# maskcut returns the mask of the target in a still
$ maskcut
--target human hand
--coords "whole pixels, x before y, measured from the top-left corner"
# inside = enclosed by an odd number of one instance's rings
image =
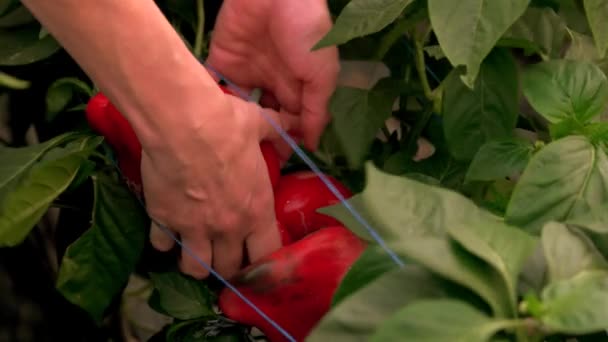
[[[311,150],[315,150],[322,132],[330,118],[327,106],[330,97],[335,87],[339,69],[338,50],[334,47],[328,47],[314,52],[310,51],[316,42],[330,29],[332,24],[326,0],[225,0],[219,13],[213,33],[207,63],[229,79],[245,89],[260,88],[270,92],[275,98],[282,111],[299,115],[300,121],[293,131],[304,140],[305,147]],[[275,143],[284,160],[290,155],[289,147],[277,139]]]
[[[260,106],[223,93],[183,42],[154,2],[134,0],[109,1],[37,0],[22,0],[29,9],[73,57],[129,123],[141,144],[142,150],[141,171],[144,195],[148,212],[153,218],[178,234],[186,246],[226,278],[240,268],[245,245],[252,262],[281,246],[279,232],[275,221],[272,190],[265,163],[260,148],[260,141],[279,137],[274,129],[259,112]],[[181,270],[200,279],[209,273],[187,252],[182,250]],[[159,250],[168,250],[175,242],[158,228],[151,229],[151,242]],[[266,113],[288,130],[295,127],[293,118],[267,109]]]
[[[261,115],[259,106],[230,95],[225,95],[218,90],[211,102],[197,103],[197,97],[191,98],[190,102],[182,103],[180,108],[205,108],[204,114],[196,109],[195,114],[203,120],[185,121],[184,131],[170,134],[168,143],[149,147],[143,146],[141,167],[147,208],[152,217],[179,234],[184,244],[224,277],[229,277],[239,270],[243,260],[244,245],[250,260],[254,261],[282,246],[274,213],[272,188],[264,159],[259,146],[261,141],[278,137],[276,131]],[[209,273],[187,252],[182,250],[180,267],[183,272],[197,278],[205,278]],[[154,247],[163,252],[173,248],[174,240],[153,224],[150,239]],[[278,113],[267,109],[266,113],[288,130],[296,121],[294,117],[284,116],[280,119]]]

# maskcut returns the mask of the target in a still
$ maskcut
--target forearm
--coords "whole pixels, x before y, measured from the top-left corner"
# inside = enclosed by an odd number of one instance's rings
[[[175,108],[178,102],[184,108],[188,107],[188,98],[198,97],[198,104],[203,97],[211,99],[219,93],[213,80],[190,52],[152,0],[21,0],[45,27],[62,45],[129,120],[144,144],[152,144],[164,132],[180,130],[180,123],[184,123],[187,109]]]

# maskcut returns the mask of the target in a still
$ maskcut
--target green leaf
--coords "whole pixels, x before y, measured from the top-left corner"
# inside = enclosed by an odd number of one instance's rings
[[[595,49],[594,43],[592,37],[588,36],[572,30],[568,30],[569,42],[569,46],[564,55],[564,59],[580,61],[599,62],[601,59],[596,48]]]
[[[215,326],[211,323],[195,320],[193,321],[179,321],[172,324],[167,328],[162,341],[175,342],[239,342],[254,341],[248,333],[246,327],[237,325],[229,327]]]
[[[36,19],[26,7],[22,6],[17,6],[12,10],[1,17],[0,18],[0,29],[9,28],[14,28],[36,22]]]
[[[168,11],[173,14],[178,18],[186,22],[193,31],[196,32],[197,26],[197,14],[195,2],[188,0],[173,0],[166,3]]]
[[[89,97],[92,95],[92,89],[84,82],[76,78],[71,77],[61,78],[53,82],[48,88],[46,96],[46,118],[50,123],[56,116],[59,113],[69,104],[73,97],[75,91],[81,92]]]
[[[378,246],[374,245],[370,245],[351,267],[350,267],[333,296],[332,302],[332,306],[334,306],[355,292],[397,266],[384,250]]]
[[[138,261],[146,240],[149,222],[145,211],[139,202],[116,176],[112,176],[102,173],[92,176],[94,187],[94,204],[91,227],[77,240],[69,246],[61,262],[56,288],[69,301],[87,311],[97,322],[101,321],[107,308],[126,284]]]
[[[468,252],[460,245],[448,239],[423,236],[412,236],[402,240],[388,243],[389,247],[401,255],[425,267],[431,271],[476,293],[490,306],[495,316],[500,317],[510,317],[513,311],[509,292],[500,274],[494,270],[491,266]]]
[[[580,0],[559,0],[560,2],[559,15],[566,20],[567,26],[571,29],[582,34],[591,35],[592,33],[589,26],[587,17],[584,11],[584,8],[582,8]]]
[[[488,141],[505,139],[511,137],[518,117],[518,88],[517,69],[514,59],[507,50],[496,49],[487,58],[481,67],[474,89],[470,89],[462,83],[455,72],[451,73],[444,85],[444,93],[443,114],[445,135],[450,151],[457,160],[471,160],[479,148]]]
[[[29,88],[31,86],[31,82],[29,81],[20,79],[10,75],[1,71],[0,72],[0,87],[5,87],[10,89],[14,89],[21,90]]]
[[[608,270],[608,263],[600,253],[590,239],[578,229],[574,228],[568,228],[566,225],[554,222],[550,222],[542,228],[542,242],[544,254],[547,261],[548,269],[549,281],[554,282],[571,278],[583,271],[588,270]]]
[[[331,30],[312,48],[314,50],[333,45],[339,45],[347,42],[354,38],[362,37],[368,35],[378,32],[396,20],[407,6],[413,2],[413,0],[351,0],[342,10]]]
[[[550,124],[548,128],[551,140],[558,140],[565,137],[572,135],[577,135],[584,134],[585,125],[578,122],[578,120],[573,117],[569,117],[562,120],[557,123]]]
[[[606,49],[608,49],[608,22],[605,20],[608,16],[608,3],[603,0],[584,0],[583,2],[586,13],[599,55],[602,59],[606,54]]]
[[[412,260],[426,267],[430,270],[475,292],[489,304],[497,315],[504,315],[510,311],[509,295],[500,276],[489,265],[468,253],[459,246],[447,239],[446,229],[451,225],[490,222],[497,222],[497,218],[476,206],[473,202],[459,193],[428,185],[409,179],[381,172],[373,163],[367,162],[366,167],[367,184],[363,191],[349,199],[349,202],[383,238],[391,249],[404,258]],[[340,203],[317,211],[336,218],[364,239],[370,239],[367,232]]]
[[[367,341],[379,325],[401,308],[418,299],[443,297],[447,295],[438,279],[422,267],[407,264],[404,268],[398,268],[384,274],[358,291],[343,300],[326,314],[307,338],[307,342],[320,342],[331,341],[336,342]]]
[[[0,65],[6,66],[27,65],[45,59],[61,49],[61,47],[55,39],[51,35],[47,36],[42,39],[38,39],[39,28],[25,26],[21,28],[8,30],[0,30],[0,44],[3,48],[0,51]]]
[[[518,281],[519,292],[520,294],[529,293],[540,293],[547,283],[548,273],[548,268],[546,259],[542,245],[540,242],[534,252],[524,265],[520,274]]]
[[[20,0],[0,0],[0,16],[4,16],[5,15],[10,11],[11,11],[20,6]]]
[[[592,63],[572,60],[552,60],[546,62],[542,62],[529,67],[523,74],[522,83],[522,89],[525,96],[533,108],[550,122],[555,124],[571,117],[581,124],[590,121],[601,114],[605,109],[608,98],[608,80],[599,67]]]
[[[592,232],[604,235],[604,234],[608,234],[608,204],[602,203],[596,206],[592,206],[590,211],[582,213],[571,218],[565,221],[567,224],[574,225],[588,230]]]
[[[493,319],[465,302],[454,299],[428,299],[416,301],[400,310],[392,317],[383,323],[369,340],[371,342],[399,341],[405,337],[409,340],[420,342],[450,341],[455,342],[485,342],[502,329],[516,325],[513,321]]]
[[[164,312],[173,317],[182,320],[198,319],[200,318],[216,316],[212,306],[215,300],[215,295],[207,287],[204,282],[200,281],[178,272],[166,272],[162,273],[151,273],[150,276],[158,293],[160,306]]]
[[[366,157],[378,131],[391,115],[394,101],[399,95],[397,84],[389,79],[379,81],[371,90],[348,87],[339,87],[333,95],[330,104],[330,111],[333,117],[333,126],[338,140],[350,165],[354,167],[359,167]]]
[[[0,147],[0,160],[4,161],[0,165],[0,195],[7,192],[10,184],[21,177],[46,153],[50,150],[56,147],[64,144],[75,139],[76,135],[72,133],[66,133],[57,136],[47,141],[38,144],[20,148]]]
[[[414,173],[422,174],[437,179],[442,187],[454,190],[460,190],[463,184],[465,175],[468,167],[468,163],[455,160],[449,151],[445,138],[442,120],[437,118],[431,119],[426,128],[423,135],[431,141],[435,147],[435,152],[430,158],[419,161],[414,161],[409,151],[402,149],[388,158],[384,161],[383,170],[389,173],[397,175],[411,176]],[[429,183],[428,177],[424,182]]]
[[[386,173],[377,168],[372,162],[367,162],[365,167],[366,179],[366,185],[363,191],[351,197],[348,201],[385,240],[406,240],[413,236],[445,237],[447,226],[453,224],[476,222],[483,220],[497,220],[493,216],[477,207],[472,201],[460,193],[425,184],[411,179]],[[368,232],[341,203],[318,209],[318,212],[334,217],[365,239],[372,240]]]
[[[601,144],[608,144],[608,122],[600,122],[596,123],[592,123],[585,126],[582,133],[590,140],[592,144],[596,145]]]
[[[511,302],[511,315],[515,317],[517,308],[517,285],[518,277],[524,264],[534,251],[538,242],[536,238],[517,228],[508,226],[500,222],[484,222],[482,223],[474,223],[466,225],[452,225],[448,226],[448,231],[452,238],[459,242],[466,250],[488,263],[500,274],[509,294]]]
[[[430,46],[426,46],[424,47],[424,51],[431,57],[437,60],[441,60],[441,59],[445,58],[445,55],[441,49],[441,45],[434,45]]]
[[[466,176],[467,181],[490,181],[502,179],[512,176],[524,170],[530,159],[534,150],[533,145],[522,139],[509,139],[498,141],[491,141],[481,146],[472,161]]]
[[[547,145],[533,156],[514,190],[505,215],[507,223],[522,227],[530,231],[539,232],[543,225],[550,221],[564,222],[569,219],[588,213],[592,208],[608,201],[608,158],[603,149],[593,146],[586,137],[576,136],[570,136],[553,142]]]
[[[523,16],[516,21],[505,34],[504,38],[527,41],[531,43],[534,50],[538,51],[544,59],[555,58],[559,58],[566,35],[567,29],[565,21],[551,8],[537,8],[531,7],[526,10]],[[534,51],[526,51],[529,53]]]
[[[583,271],[573,278],[551,283],[543,290],[541,298],[543,309],[542,315],[539,317],[543,324],[552,332],[568,334],[586,334],[608,329],[608,271]]]
[[[64,148],[58,148],[48,151],[48,147],[54,143],[29,149],[12,149],[0,150],[0,156],[6,155],[8,163],[0,171],[0,246],[15,246],[21,243],[35,226],[56,198],[66,190],[78,174],[81,166],[92,151],[101,142],[100,138],[86,137]],[[40,156],[44,157],[40,162],[34,163]],[[45,150],[49,152],[43,156]]]
[[[461,77],[463,81],[469,88],[473,88],[481,64],[491,51],[497,42],[503,35],[526,10],[530,0],[515,0],[507,1],[485,0],[428,0],[428,6],[431,24],[442,49],[450,62],[454,67],[465,66],[466,74]],[[504,73],[505,77],[511,75]]]

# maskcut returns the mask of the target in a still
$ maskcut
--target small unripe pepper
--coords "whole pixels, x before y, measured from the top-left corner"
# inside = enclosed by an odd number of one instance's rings
[[[303,341],[325,314],[329,311],[334,294],[349,269],[366,248],[367,243],[342,225],[323,228],[295,242],[272,253],[241,270],[230,282],[237,290],[298,341]],[[220,293],[218,306],[225,316],[241,324],[255,327],[262,331],[271,342],[289,341],[263,317],[256,312],[229,288],[224,288]]]

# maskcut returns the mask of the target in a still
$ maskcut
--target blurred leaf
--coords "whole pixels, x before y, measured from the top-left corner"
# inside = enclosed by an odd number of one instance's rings
[[[344,299],[329,311],[321,320],[306,340],[312,342],[323,342],[328,341],[337,342],[366,341],[380,325],[401,308],[418,299],[443,297],[447,295],[440,280],[422,266],[408,265],[403,268],[397,268],[385,273]]]
[[[543,290],[541,298],[542,308],[540,320],[551,332],[569,334],[585,334],[597,332],[608,329],[608,290],[608,271],[584,271],[572,278],[551,283]]]
[[[94,205],[91,226],[81,237],[69,246],[61,262],[56,288],[69,301],[87,311],[97,322],[101,321],[107,308],[126,284],[138,261],[146,240],[149,223],[146,212],[139,202],[123,184],[115,174],[98,173],[93,176],[94,192]]]
[[[166,272],[164,273],[151,273],[150,276],[158,294],[158,304],[165,313],[175,318],[182,320],[200,319],[200,318],[217,316],[213,309],[213,305],[215,302],[215,294],[206,286],[205,282],[192,278],[179,272]]]
[[[378,246],[370,245],[350,268],[342,280],[333,297],[332,306],[337,305],[346,298],[384,274],[397,266],[391,258],[387,255],[385,251]]]
[[[57,42],[52,36],[48,35],[41,39],[38,38],[39,34],[39,28],[27,26],[22,28],[8,30],[4,29],[0,29],[0,46],[3,46],[0,50],[0,65],[9,66],[24,65],[33,63],[47,58],[61,49],[60,45]]]
[[[538,52],[546,59],[551,58],[559,58],[560,53],[566,36],[567,29],[566,24],[562,18],[551,8],[537,8],[531,7],[526,10],[523,16],[518,19],[504,35],[507,38],[523,40],[532,44],[525,48],[527,53]]]
[[[519,275],[526,261],[532,254],[537,246],[538,240],[533,236],[518,228],[509,226],[501,222],[482,222],[480,223],[458,224],[449,225],[447,229],[451,237],[460,243],[467,251],[483,260],[493,267],[501,277],[506,287],[511,303],[511,314],[513,318],[517,313],[517,285]]]
[[[542,234],[542,240],[543,248],[547,262],[550,282],[569,279],[586,270],[608,270],[608,263],[600,253],[589,238],[578,229],[574,228],[570,228],[563,224],[551,222],[543,227]]]
[[[383,126],[386,120],[391,116],[393,103],[400,93],[400,83],[390,79],[382,79],[370,90],[351,87],[340,87],[334,92],[330,104],[330,111],[333,117],[333,127],[337,138],[351,167],[359,167],[366,157],[379,129]]]
[[[532,107],[551,123],[557,124],[567,119],[571,119],[580,124],[584,124],[599,116],[606,108],[608,97],[608,81],[605,75],[595,63],[563,59],[543,62],[530,66],[524,71],[522,79],[522,91]]]
[[[570,219],[586,215],[592,210],[608,200],[608,157],[602,148],[597,147],[591,144],[587,137],[580,136],[570,136],[552,142],[544,147],[533,156],[518,182],[514,190],[505,215],[506,222],[533,232],[539,232],[546,223],[550,221],[564,222]]]
[[[463,301],[454,299],[427,299],[417,301],[403,308],[381,325],[369,341],[374,342],[397,341],[406,335],[408,340],[419,342],[457,341],[468,342],[486,342],[500,330],[518,325],[516,321],[502,320],[490,317]]]
[[[489,142],[481,146],[473,159],[467,173],[466,178],[469,181],[489,181],[503,179],[523,171],[532,155],[533,151],[533,145],[524,140],[508,139],[509,140],[493,141]]]
[[[37,146],[22,148],[0,148],[0,158],[4,163],[0,169],[0,246],[14,246],[22,242],[44,214],[55,199],[66,190],[76,177],[81,167],[95,147],[101,143],[102,138],[85,136],[80,139],[67,144],[65,148],[56,146],[68,139],[69,135],[63,135],[48,142]]]
[[[21,1],[19,0],[0,0],[0,21],[2,20],[3,16],[4,16],[11,11],[15,10],[16,8],[20,7]]]
[[[595,42],[599,55],[602,59],[606,55],[606,51],[608,48],[608,21],[605,19],[608,18],[608,2],[604,0],[583,0],[584,7]]]
[[[369,35],[378,32],[395,21],[407,6],[413,2],[413,0],[351,0],[342,10],[332,28],[313,48],[314,50],[333,45],[339,45],[347,42],[352,39]]]
[[[0,72],[0,87],[5,87],[11,89],[21,90],[29,88],[31,84],[30,81],[22,80],[1,71]]]
[[[444,83],[444,101],[443,108],[444,130],[449,150],[457,160],[471,160],[483,144],[489,141],[506,139],[511,137],[517,121],[518,113],[518,73],[514,59],[506,49],[496,49],[486,58],[481,67],[473,90],[466,86],[458,76],[458,72],[453,72]]]
[[[73,98],[75,92],[79,92],[85,94],[88,98],[93,95],[93,90],[84,82],[76,78],[70,77],[62,78],[55,81],[49,86],[46,96],[46,106],[47,110],[46,115],[46,120],[49,122],[53,120],[59,113],[63,111]]]
[[[443,51],[453,67],[464,66],[466,73],[460,77],[467,88],[480,87],[474,85],[477,78],[480,66],[502,36],[525,11],[528,7],[530,0],[513,0],[507,1],[485,0],[428,0],[428,7],[431,24]],[[511,77],[509,73],[503,71],[502,76]]]

